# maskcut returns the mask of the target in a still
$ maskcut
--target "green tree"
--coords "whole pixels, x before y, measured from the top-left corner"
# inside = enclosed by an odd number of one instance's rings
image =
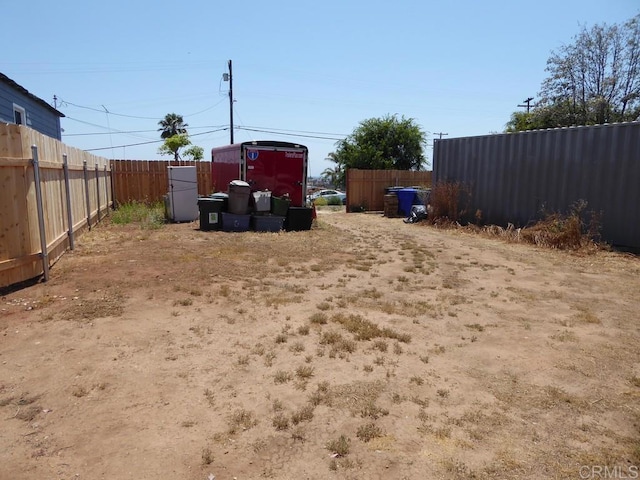
[[[506,132],[511,133],[521,131],[529,130],[533,129],[533,114],[526,112],[517,111],[512,113],[510,121],[506,125]]]
[[[385,169],[420,170],[426,162],[423,150],[426,140],[425,132],[411,119],[402,118],[398,119],[396,115],[388,115],[381,118],[373,118],[362,121],[358,127],[345,139],[336,144],[335,161],[342,169],[343,173],[347,168],[370,169]]]
[[[158,148],[158,153],[162,155],[173,155],[175,161],[178,161],[180,157],[180,150],[192,144],[187,134],[178,134],[170,137],[166,138],[162,146]]]
[[[590,28],[583,27],[571,44],[562,46],[551,54],[545,70],[550,74],[542,83],[539,101],[528,118],[516,112],[507,124],[507,131],[513,131],[579,125],[589,125],[637,120],[640,116],[640,14],[621,25],[596,25]]]
[[[553,52],[547,63],[547,71],[551,74],[542,85],[542,106],[568,107],[575,125],[586,125],[635,120],[640,112],[640,14],[621,25],[596,25],[589,29],[584,26],[572,44],[560,48],[558,52]]]
[[[161,139],[167,139],[176,135],[181,134],[187,134],[186,128],[189,124],[184,123],[183,117],[181,115],[174,113],[166,114],[164,118],[157,123],[162,127],[157,130],[161,132]]]
[[[328,167],[321,173],[321,177],[331,186],[335,188],[343,188],[343,184],[344,174],[343,170],[339,164],[334,167]]]
[[[326,159],[335,163],[335,166],[326,168],[321,174],[322,179],[335,188],[344,188],[345,178],[344,165],[339,162],[335,151],[328,154]]]
[[[201,146],[192,145],[183,152],[183,155],[188,158],[195,161],[199,161],[203,160],[204,156],[204,150]]]

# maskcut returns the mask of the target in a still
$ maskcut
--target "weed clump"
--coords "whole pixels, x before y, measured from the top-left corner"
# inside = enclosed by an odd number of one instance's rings
[[[558,213],[547,214],[544,218],[533,225],[522,229],[520,235],[523,241],[548,248],[574,250],[594,245],[599,239],[599,216],[592,212],[588,216],[586,212],[587,201],[581,200],[572,205],[569,213],[565,215]]]
[[[306,405],[295,411],[292,415],[291,420],[294,425],[298,425],[300,423],[304,421],[310,421],[313,417],[314,413],[314,409],[313,405]]]
[[[159,202],[150,205],[140,202],[133,202],[120,205],[111,215],[111,220],[114,224],[123,225],[133,223],[140,224],[141,229],[157,229],[163,226],[165,222],[164,213],[164,206]]]
[[[258,422],[254,414],[250,411],[243,409],[239,409],[232,414],[228,420],[229,427],[228,432],[229,434],[233,434],[237,433],[242,430],[242,431],[247,430],[257,425]]]
[[[377,325],[369,320],[355,314],[346,315],[341,313],[332,317],[332,321],[338,323],[355,336],[355,340],[371,340],[375,338],[383,338],[394,339],[404,343],[409,343],[411,339],[411,335],[399,333],[388,327],[381,328]]]
[[[344,435],[342,435],[337,439],[332,440],[326,443],[326,449],[334,454],[339,457],[343,457],[347,455],[350,451],[350,439]]]
[[[372,440],[372,439],[381,437],[383,434],[381,428],[374,423],[370,422],[359,427],[356,434],[358,438],[362,441],[366,443]]]

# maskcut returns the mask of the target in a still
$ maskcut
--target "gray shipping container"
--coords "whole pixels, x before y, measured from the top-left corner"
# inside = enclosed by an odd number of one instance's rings
[[[567,213],[575,202],[585,199],[588,209],[601,213],[602,239],[616,246],[640,249],[640,122],[531,131],[518,133],[444,139],[436,139],[434,145],[433,175],[435,184],[443,182],[461,182],[471,189],[469,212],[481,210],[484,223],[523,226],[542,217],[542,211]]]

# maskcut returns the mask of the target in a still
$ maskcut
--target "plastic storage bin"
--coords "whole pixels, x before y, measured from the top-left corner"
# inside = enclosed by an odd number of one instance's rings
[[[287,197],[277,197],[271,196],[271,213],[275,215],[282,216],[286,216],[290,205],[290,199]]]
[[[250,189],[250,185],[246,182],[239,180],[234,180],[229,183],[228,190],[228,209],[229,213],[240,215],[244,215],[247,213],[249,205]]]
[[[198,198],[200,230],[206,231],[211,230],[219,230],[221,227],[221,213],[223,212],[225,203],[223,199],[219,199],[208,197]]]
[[[245,232],[249,230],[250,225],[250,221],[251,215],[240,215],[227,212],[221,212],[221,218],[222,230],[226,232]]]
[[[285,216],[269,215],[251,215],[251,226],[254,231],[259,232],[277,232],[283,229],[283,225],[285,220]]]
[[[313,208],[307,207],[289,207],[284,226],[287,231],[295,231],[310,230],[312,225],[313,217]]]
[[[255,211],[260,212],[269,212],[271,208],[271,191],[257,191],[252,194],[253,195]]]

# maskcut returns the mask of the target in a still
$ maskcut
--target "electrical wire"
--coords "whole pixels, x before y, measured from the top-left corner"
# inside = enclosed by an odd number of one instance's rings
[[[266,128],[270,130],[277,131],[287,132],[300,133],[309,134],[324,135],[344,137],[348,136],[347,134],[337,133],[322,132],[312,131],[294,130],[288,129],[281,129],[268,127],[246,126],[246,128],[255,128],[257,129]]]
[[[80,105],[67,101],[63,99],[60,99],[60,107],[65,106],[72,106],[74,107],[102,113],[105,113],[105,109],[100,109],[87,106]],[[157,120],[157,117],[149,117],[130,115],[112,112],[112,111],[106,112],[111,115],[128,118],[140,119],[149,120]],[[207,111],[211,110],[221,104],[225,100],[223,99],[216,103],[200,111],[187,115],[183,115],[184,118],[188,117],[198,115]]]
[[[79,105],[62,99],[60,99],[60,106],[66,106],[70,105],[78,108],[85,109],[101,113],[105,113],[105,109],[99,109],[91,107]],[[123,114],[116,113],[109,111],[108,114],[124,117],[130,118],[141,119],[154,120],[158,119],[154,117],[149,117],[135,116]]]
[[[114,148],[125,148],[127,147],[143,145],[157,143],[163,143],[165,140],[152,140],[154,141],[141,142],[132,144],[128,144],[113,146],[88,149],[83,150],[89,152],[93,151],[97,151],[106,150]],[[213,133],[220,131],[228,130],[229,127],[225,127],[217,130],[214,130],[190,135],[193,136],[204,135],[208,134]]]
[[[285,133],[272,130],[261,129],[257,129],[244,127],[233,127],[239,130],[253,131],[254,132],[268,133],[286,136],[299,137],[316,139],[327,140],[339,141],[344,139],[344,137],[340,138],[333,137],[329,137],[310,135],[295,133]]]
[[[156,133],[159,131],[157,129],[149,130],[139,130],[125,131],[113,129],[109,132],[100,132],[78,133],[63,133],[63,136],[67,137],[78,136],[84,136],[107,135],[113,133],[123,134],[144,133]],[[223,125],[217,125],[213,126],[205,126],[189,127],[189,130],[209,128],[220,128],[225,126]],[[106,128],[106,127],[75,119],[71,117],[65,117],[78,122],[83,123],[102,128]],[[191,135],[197,135],[196,133]]]

